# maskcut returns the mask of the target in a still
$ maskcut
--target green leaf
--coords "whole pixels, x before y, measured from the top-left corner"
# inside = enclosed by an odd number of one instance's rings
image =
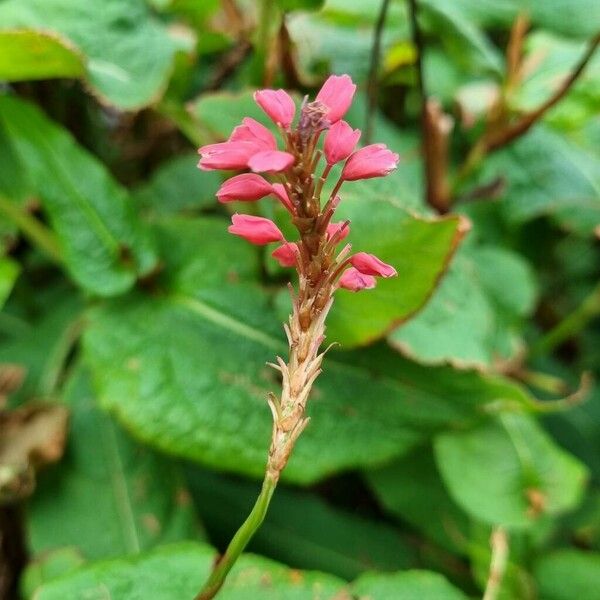
[[[195,153],[182,155],[170,160],[154,171],[150,179],[134,191],[133,196],[138,206],[142,209],[158,215],[209,208],[215,205],[215,195],[221,183],[221,176],[216,171],[201,171],[197,169],[198,155]]]
[[[534,26],[554,31],[567,36],[580,37],[591,37],[597,33],[597,24],[600,20],[600,7],[595,0],[548,0],[541,2],[537,0],[509,0],[472,2],[472,0],[436,0],[436,4],[442,5],[455,4],[462,12],[466,19],[472,20],[484,27],[502,27],[509,28],[514,22],[519,13],[526,13]]]
[[[581,499],[588,471],[583,464],[557,446],[537,424],[535,420],[523,415],[506,413],[499,420],[469,431],[448,432],[437,435],[434,446],[437,464],[452,497],[465,511],[484,522],[518,528],[530,526],[542,515],[557,515],[576,507]]]
[[[35,107],[15,98],[5,96],[0,99],[0,141],[6,141],[11,152],[18,158],[19,167],[41,199],[61,243],[66,266],[74,280],[88,291],[100,295],[112,295],[121,293],[133,286],[137,277],[146,274],[154,268],[157,258],[147,235],[137,220],[125,190],[113,180],[103,165],[76,144],[70,135],[49,120]]]
[[[64,546],[76,547],[83,557],[90,560],[137,553],[162,543],[198,537],[199,532],[195,522],[191,502],[176,471],[171,464],[147,449],[135,443],[112,423],[110,419],[96,408],[86,373],[78,367],[67,384],[64,399],[71,411],[71,424],[66,455],[60,467],[44,474],[28,508],[29,549],[38,554]]]
[[[366,479],[379,501],[388,512],[394,516],[407,521],[428,537],[448,550],[461,554],[465,553],[469,524],[469,519],[450,497],[440,477],[430,448],[420,446],[400,459],[381,469],[366,472]]]
[[[325,3],[325,0],[276,0],[277,5],[284,11],[303,10],[310,10],[312,11],[321,9]]]
[[[28,599],[33,597],[36,590],[44,584],[63,575],[74,571],[85,563],[83,558],[77,549],[66,547],[47,553],[40,557],[29,562],[21,577],[20,587],[22,596]]]
[[[91,0],[81,3],[70,0],[4,0],[0,5],[0,22],[4,28],[27,28],[38,31],[49,31],[76,46],[84,56],[88,82],[101,99],[125,109],[132,110],[146,105],[155,100],[166,86],[178,44],[169,35],[165,27],[151,17],[148,8],[143,0]],[[17,79],[23,79],[27,73],[20,73]]]
[[[391,571],[408,568],[416,564],[415,550],[399,531],[388,525],[330,505],[314,494],[279,486],[272,500],[265,520],[249,544],[248,551],[274,558],[299,569],[314,569],[350,579],[367,570]],[[188,479],[192,495],[197,499],[197,509],[202,519],[206,523],[211,540],[218,545],[226,545],[244,519],[256,498],[259,488],[259,482],[240,480],[197,469],[188,469]]]
[[[188,543],[166,546],[146,555],[130,559],[120,559],[100,562],[61,578],[42,587],[36,595],[36,600],[64,600],[68,598],[87,598],[91,599],[109,597],[113,600],[132,600],[136,598],[150,598],[154,600],[181,600],[194,597],[199,591],[210,571],[216,558],[216,552],[207,545]],[[343,588],[344,582],[330,575],[295,571],[271,561],[253,555],[244,555],[238,560],[219,595],[224,600],[321,600],[331,598]]]
[[[553,132],[543,125],[539,125],[526,135],[486,159],[480,180],[488,182],[499,176],[505,180],[506,188],[502,197],[504,213],[509,222],[520,224],[545,214],[567,229],[590,236],[600,220],[600,159],[574,145],[563,136]]]
[[[426,0],[421,3],[424,16],[430,21],[436,35],[451,54],[453,63],[465,63],[468,68],[472,63],[477,71],[491,72],[499,76],[503,73],[503,63],[502,56],[487,37],[482,29],[478,28],[474,22],[466,17],[455,3],[444,3],[437,0]]]
[[[53,290],[48,286],[37,292],[36,299],[43,307],[26,305],[21,308],[27,310],[29,320],[22,319],[18,313],[13,315],[6,308],[3,312],[5,326],[0,347],[0,361],[18,365],[25,369],[25,379],[21,387],[10,396],[11,404],[16,405],[35,399],[51,400],[60,379],[66,358],[79,334],[82,311],[82,303],[77,291],[69,286],[62,285]]]
[[[429,364],[449,363],[458,368],[471,367],[490,368],[496,360],[508,360],[515,357],[525,344],[519,334],[523,327],[524,318],[532,312],[536,296],[536,287],[531,270],[520,256],[500,247],[488,246],[476,246],[471,244],[461,248],[433,297],[423,310],[412,319],[392,332],[389,338],[390,343],[411,358]],[[505,285],[507,281],[511,282],[510,288]]]
[[[224,220],[171,220],[165,222],[155,231],[165,259],[165,275],[153,297],[138,294],[99,306],[91,312],[84,340],[85,358],[91,367],[102,405],[117,415],[139,437],[164,450],[217,468],[257,476],[262,475],[271,428],[271,419],[265,400],[268,391],[277,391],[280,385],[275,373],[264,365],[277,354],[286,355],[287,348],[268,295],[250,283],[258,266],[253,248],[227,234]],[[295,450],[285,474],[291,480],[305,484],[346,468],[379,464],[406,451],[424,435],[450,424],[464,425],[476,421],[491,406],[503,401],[525,406],[531,401],[521,388],[501,378],[484,377],[475,372],[457,373],[444,367],[433,371],[405,361],[383,345],[366,352],[329,354],[324,371],[314,389],[309,411],[313,418]]]
[[[0,80],[11,81],[20,81],[66,77],[80,77],[85,73],[84,61],[78,50],[67,41],[54,34],[42,31],[20,30],[7,31],[0,29]]]
[[[467,596],[451,584],[440,574],[428,571],[414,570],[388,575],[375,573],[362,575],[352,585],[352,590],[359,600],[366,600],[370,599],[385,600],[467,600]]]
[[[534,564],[534,574],[539,587],[540,597],[546,600],[564,600],[583,599],[596,600],[600,599],[600,553],[594,552],[587,552],[571,549],[562,549],[542,557]]]
[[[4,305],[12,290],[21,270],[19,263],[7,257],[0,257],[0,308]]]
[[[403,209],[394,189],[394,181],[377,180],[364,182],[349,182],[342,191],[343,200],[336,214],[339,220],[351,219],[352,223],[350,237],[354,251],[366,251],[393,265],[398,272],[398,277],[379,281],[376,288],[365,293],[353,293],[342,290],[337,296],[335,304],[328,321],[328,337],[341,343],[344,348],[362,345],[380,338],[399,323],[409,318],[424,305],[431,295],[464,233],[463,222],[457,217],[438,219],[418,218]]]

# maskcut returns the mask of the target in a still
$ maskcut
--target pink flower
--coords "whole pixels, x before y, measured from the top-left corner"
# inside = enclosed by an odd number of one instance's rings
[[[276,173],[287,170],[294,162],[294,156],[291,154],[286,152],[275,150],[267,150],[258,152],[252,155],[248,161],[248,165],[253,171],[258,172]]]
[[[202,156],[197,166],[203,170],[213,170],[217,169],[230,170],[237,170],[246,168],[248,161],[252,155],[256,153],[257,149],[255,145],[251,143],[243,141],[236,141],[232,142],[225,142],[207,145],[200,148],[197,152]]]
[[[330,109],[326,117],[332,125],[338,121],[345,115],[351,104],[354,94],[356,90],[356,86],[348,75],[331,75],[325,82],[316,97],[316,100],[326,105]]]
[[[284,238],[282,233],[272,221],[268,219],[256,216],[240,214],[235,213],[232,217],[232,225],[229,226],[228,231],[233,234],[241,237],[254,244],[262,245],[283,240]]]
[[[327,236],[330,240],[336,233],[337,235],[336,242],[339,242],[346,238],[349,233],[350,233],[350,229],[346,222],[339,222],[337,223],[331,223],[328,225],[326,230]]]
[[[262,177],[256,174],[241,174],[233,177],[223,183],[218,191],[216,195],[219,201],[223,203],[239,200],[244,201],[256,201],[272,193],[272,185]]]
[[[255,144],[258,150],[277,150],[277,144],[274,135],[267,128],[257,121],[251,118],[247,117],[242,120],[242,125],[237,126],[233,131],[228,141],[243,141]]]
[[[361,179],[365,179],[387,175],[396,168],[399,160],[398,154],[391,152],[385,144],[372,144],[360,149],[352,154],[348,159],[342,171],[342,179],[349,181]]]
[[[282,127],[287,128],[290,126],[294,118],[296,108],[293,99],[282,89],[276,90],[266,89],[254,93],[254,100],[273,121]]]
[[[332,165],[346,159],[353,151],[361,135],[361,131],[357,129],[353,130],[351,126],[344,121],[338,121],[332,125],[325,136],[324,147],[325,156],[328,164]]]
[[[354,268],[364,275],[377,276],[386,278],[398,275],[396,271],[391,265],[385,263],[373,255],[364,252],[360,252],[350,257],[350,262]]]
[[[276,259],[282,267],[292,267],[296,265],[297,260],[297,256],[299,251],[296,243],[287,242],[276,248],[272,253],[272,257]]]
[[[344,271],[338,282],[339,287],[347,289],[356,292],[365,289],[373,289],[376,285],[376,281],[374,277],[361,273],[352,267]]]
[[[294,214],[295,210],[284,185],[280,183],[276,183],[272,185],[272,192],[278,199],[281,203],[290,213]]]

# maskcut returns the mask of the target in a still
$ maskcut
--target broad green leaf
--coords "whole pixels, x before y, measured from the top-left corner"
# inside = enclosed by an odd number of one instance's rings
[[[544,125],[539,125],[526,135],[486,159],[480,180],[488,182],[500,176],[507,184],[502,196],[503,211],[508,221],[514,224],[520,224],[545,214],[566,228],[589,236],[600,221],[600,159],[578,147]]]
[[[380,469],[366,472],[366,479],[377,498],[387,512],[398,518],[408,522],[434,541],[450,551],[465,554],[469,524],[469,519],[450,497],[440,477],[430,448],[420,446],[400,459]]]
[[[66,456],[58,467],[44,474],[28,507],[28,532],[30,549],[37,554],[65,546],[76,547],[83,557],[90,560],[137,553],[162,543],[196,538],[199,534],[194,518],[190,499],[172,465],[146,448],[135,443],[112,423],[109,417],[97,409],[87,374],[79,367],[66,385],[64,400],[71,410],[71,422]]]
[[[272,422],[265,400],[267,392],[280,388],[275,372],[264,365],[278,354],[287,355],[287,348],[268,295],[250,282],[257,268],[256,255],[244,242],[227,234],[225,220],[167,220],[156,232],[166,263],[163,277],[153,295],[135,294],[112,303],[108,302],[91,311],[84,341],[85,358],[91,367],[102,405],[117,415],[138,436],[164,450],[221,469],[257,476],[262,475]],[[310,410],[313,420],[304,433],[285,472],[288,479],[306,484],[343,469],[378,464],[406,451],[424,435],[450,424],[463,425],[479,420],[486,411],[504,401],[522,407],[531,402],[524,390],[504,379],[485,377],[474,372],[458,373],[444,367],[433,371],[405,361],[384,346],[361,353],[328,354],[324,371],[314,389]]]
[[[539,589],[540,597],[546,600],[566,600],[583,599],[596,600],[600,599],[600,552],[588,552],[572,549],[561,549],[540,558],[534,565],[534,572]]]
[[[42,31],[22,30],[0,30],[0,80],[15,81],[46,79],[61,77],[79,77],[83,75],[85,69],[83,59],[79,52],[67,41],[54,34]]]
[[[66,267],[74,280],[88,291],[100,295],[112,295],[124,292],[134,284],[137,277],[146,274],[154,268],[157,259],[149,239],[133,212],[130,199],[125,190],[113,180],[103,165],[76,144],[69,134],[48,119],[34,106],[12,97],[0,96],[0,140],[9,144],[8,148],[18,159],[19,168],[31,182],[31,187],[39,196],[57,234],[63,251]]]
[[[531,270],[520,256],[500,247],[488,246],[476,246],[471,244],[460,249],[436,293],[426,307],[412,319],[392,332],[389,337],[390,343],[411,358],[426,363],[438,363],[447,362],[457,367],[469,367],[490,368],[496,360],[509,360],[518,354],[524,344],[519,335],[524,319],[533,310],[536,293],[536,287]]]
[[[167,32],[166,28],[153,18],[143,0],[88,0],[84,2],[69,0],[4,0],[0,5],[0,22],[4,28],[24,28],[56,34],[76,46],[85,58],[86,78],[92,88],[103,100],[128,110],[137,109],[152,102],[159,96],[167,83],[177,45]],[[17,78],[24,79],[25,72]],[[77,75],[73,72],[64,74]]]
[[[351,579],[368,570],[393,571],[416,565],[416,551],[399,531],[388,525],[333,506],[325,502],[315,494],[280,486],[272,500],[265,520],[248,547],[248,551],[274,558],[296,568],[318,570]],[[227,543],[246,516],[259,491],[259,482],[235,479],[196,469],[188,469],[187,474],[191,493],[197,501],[197,509],[213,542],[220,546]]]
[[[7,257],[0,257],[0,308],[4,305],[12,290],[15,282],[21,270],[19,263]]]
[[[467,596],[460,590],[452,585],[440,574],[428,571],[418,570],[408,571],[388,575],[375,573],[362,575],[351,586],[352,592],[359,600],[467,600]]]
[[[393,180],[350,182],[342,189],[342,202],[336,214],[338,220],[350,219],[352,223],[349,239],[355,251],[366,251],[393,265],[399,273],[397,277],[379,281],[376,288],[365,293],[353,293],[341,290],[328,320],[328,335],[330,339],[340,342],[344,348],[365,344],[381,337],[399,323],[409,318],[424,305],[436,286],[464,233],[464,224],[459,218],[431,219],[417,218],[401,207],[401,199],[395,193]]]
[[[33,598],[36,590],[44,584],[63,575],[74,571],[85,563],[84,559],[76,548],[68,547],[55,550],[44,554],[37,559],[30,561],[22,575],[20,585],[21,594],[25,599]]]
[[[470,0],[435,0],[440,5],[455,5],[462,11],[466,18],[486,27],[502,27],[509,28],[520,13],[526,13],[534,26],[554,31],[568,36],[579,37],[591,37],[597,33],[597,25],[600,20],[600,7],[595,0],[482,0],[476,2]]]
[[[182,155],[170,160],[155,170],[150,180],[138,187],[133,194],[134,200],[141,209],[160,215],[178,212],[200,210],[214,206],[216,201],[215,194],[221,182],[221,176],[215,171],[200,171],[197,166],[199,156],[195,153]]]
[[[468,69],[472,64],[476,71],[491,72],[499,76],[503,71],[503,63],[501,55],[484,33],[473,21],[465,17],[462,11],[452,2],[444,3],[437,0],[426,0],[421,3],[423,16],[431,23],[431,27],[444,46],[451,54],[452,62],[465,64]]]
[[[519,528],[530,526],[542,515],[556,515],[575,508],[581,500],[584,486],[587,476],[587,469],[578,460],[558,447],[554,443],[532,418],[521,415],[506,413],[498,420],[469,431],[448,432],[437,435],[434,446],[437,464],[452,497],[469,514],[487,523]]]
[[[112,600],[132,600],[136,598],[150,598],[154,600],[182,600],[194,597],[200,590],[216,559],[216,552],[205,544],[181,543],[163,547],[145,555],[129,559],[119,559],[100,562],[65,576],[42,587],[36,595],[36,600],[98,599],[108,597]],[[330,575],[295,571],[271,561],[252,555],[244,555],[238,560],[219,595],[219,600],[328,600],[343,589],[344,582]]]

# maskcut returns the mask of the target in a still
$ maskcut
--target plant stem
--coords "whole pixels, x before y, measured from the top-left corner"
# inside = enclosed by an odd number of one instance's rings
[[[483,600],[495,600],[498,596],[507,565],[509,550],[507,532],[501,527],[496,527],[493,531],[490,539],[492,551],[490,570]]]
[[[279,30],[280,18],[279,11],[273,0],[260,0],[259,13],[255,47],[256,51],[256,65],[258,78],[264,86],[271,86],[276,67],[272,62],[276,58],[273,53],[274,34]]]
[[[388,9],[390,4],[390,0],[382,0],[379,14],[375,29],[373,43],[371,51],[371,58],[367,88],[367,112],[365,122],[365,144],[369,144],[372,139],[378,92],[378,75],[381,52],[381,45],[383,32]]]
[[[583,330],[591,320],[600,315],[600,283],[594,289],[575,310],[561,321],[532,346],[529,356],[533,357],[550,352],[557,347]]]
[[[52,232],[34,217],[7,198],[0,194],[0,213],[2,213],[19,228],[24,235],[37,247],[56,263],[62,262],[61,251],[57,240]]]
[[[234,536],[225,552],[216,565],[200,593],[196,596],[196,600],[210,600],[216,595],[222,586],[226,577],[238,558],[261,525],[267,512],[272,497],[277,485],[277,479],[267,470],[260,494],[257,499],[251,512]]]

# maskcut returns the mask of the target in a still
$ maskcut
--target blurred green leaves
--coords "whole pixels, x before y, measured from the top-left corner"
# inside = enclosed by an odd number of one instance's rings
[[[126,109],[137,109],[156,100],[166,85],[178,43],[168,35],[167,29],[151,16],[143,0],[91,0],[80,4],[66,0],[4,0],[0,5],[0,22],[3,28],[18,29],[25,35],[33,37],[37,32],[50,30],[56,33],[64,42],[50,46],[50,42],[44,41],[44,54],[33,54],[35,46],[28,44],[31,78],[80,75],[80,66],[76,71],[75,66],[83,60],[89,84],[102,100]],[[48,58],[60,59],[60,68],[51,69]],[[15,77],[21,81],[25,73]]]

